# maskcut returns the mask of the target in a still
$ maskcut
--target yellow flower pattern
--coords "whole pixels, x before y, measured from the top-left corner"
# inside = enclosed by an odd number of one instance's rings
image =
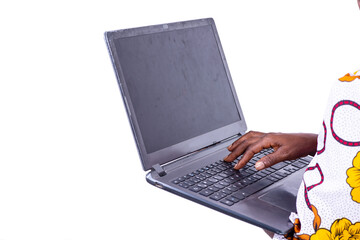
[[[347,174],[348,178],[347,177],[347,182],[350,186],[352,188],[351,195],[354,202],[360,203],[360,153],[359,151],[353,160],[353,167],[352,167],[347,170]]]
[[[360,238],[360,222],[353,224],[347,219],[346,218],[342,218],[335,221],[332,225],[330,231],[326,229],[320,229],[314,234],[310,237],[310,240],[359,240]]]
[[[355,80],[356,79],[360,79],[360,75],[359,77],[357,74],[360,70],[358,71],[357,71],[353,74],[351,74],[349,73],[344,76],[345,77],[339,78],[340,81],[345,82],[350,82]]]

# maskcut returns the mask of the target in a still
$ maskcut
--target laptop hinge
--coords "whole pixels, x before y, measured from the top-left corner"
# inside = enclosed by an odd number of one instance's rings
[[[165,176],[166,174],[166,173],[163,167],[159,164],[156,164],[152,166],[152,170],[153,170],[161,177]]]

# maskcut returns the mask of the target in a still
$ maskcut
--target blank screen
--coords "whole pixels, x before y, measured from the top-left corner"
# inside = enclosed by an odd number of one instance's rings
[[[204,26],[184,29],[116,39],[115,46],[138,125],[148,154],[239,121],[240,118],[222,59],[212,27]]]

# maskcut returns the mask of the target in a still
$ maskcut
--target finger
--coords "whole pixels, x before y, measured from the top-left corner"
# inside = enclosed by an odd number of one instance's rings
[[[255,137],[251,137],[253,138],[246,139],[242,141],[237,145],[235,149],[233,149],[231,153],[226,157],[225,156],[224,161],[231,162],[233,161],[245,152],[248,147],[254,144],[259,141],[259,138]]]
[[[239,162],[235,165],[234,169],[238,170],[243,167],[252,159],[255,154],[260,152],[262,150],[270,147],[268,140],[263,138],[259,141],[258,141],[247,148],[245,152]]]
[[[254,137],[259,137],[263,135],[264,135],[264,133],[253,131],[251,131],[247,133],[234,142],[227,148],[229,151],[233,151],[235,149],[241,144],[245,141]]]
[[[281,149],[280,151],[279,149],[274,152],[265,156],[258,161],[256,162],[255,167],[258,170],[262,170],[266,168],[270,167],[282,161],[286,160],[286,158],[284,154],[282,154]]]

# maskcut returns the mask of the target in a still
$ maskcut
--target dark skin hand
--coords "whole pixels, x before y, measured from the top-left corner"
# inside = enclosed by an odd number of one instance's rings
[[[237,170],[245,166],[248,161],[257,153],[266,148],[273,148],[274,152],[262,158],[255,164],[255,167],[258,171],[264,169],[282,161],[288,160],[292,160],[309,155],[315,156],[317,145],[317,135],[309,133],[266,133],[251,131],[246,134],[237,140],[227,148],[231,153],[223,160],[227,162],[231,162],[241,155],[243,155],[239,162],[233,168]]]

